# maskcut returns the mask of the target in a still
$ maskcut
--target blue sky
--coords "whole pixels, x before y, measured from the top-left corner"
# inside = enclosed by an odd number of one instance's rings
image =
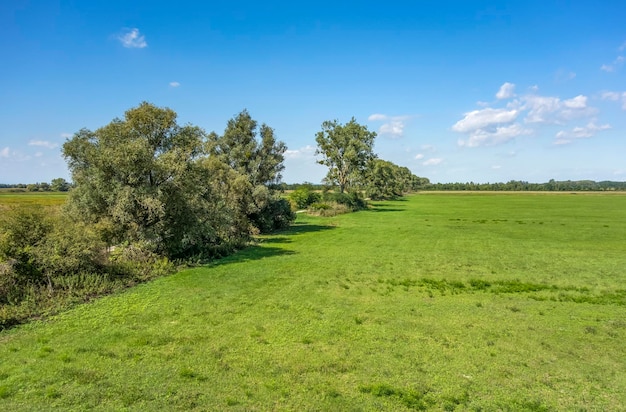
[[[60,151],[64,141],[82,128],[98,129],[144,100],[177,111],[180,124],[190,123],[221,134],[228,120],[246,107],[255,120],[269,125],[288,146],[284,182],[320,182],[327,170],[315,162],[315,136],[324,120],[350,121],[351,116],[378,134],[375,145],[376,154],[435,182],[505,182],[511,179],[542,183],[551,179],[626,180],[626,5],[620,0],[592,1],[310,1],[304,2],[149,1],[33,1],[7,0],[0,3],[0,183],[37,182],[70,177]]]

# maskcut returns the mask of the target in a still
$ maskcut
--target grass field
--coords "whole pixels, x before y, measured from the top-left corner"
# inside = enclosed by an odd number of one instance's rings
[[[0,189],[0,211],[12,207],[36,206],[49,207],[59,207],[66,202],[68,194],[67,192],[16,192],[9,189]]]
[[[402,201],[374,203],[372,210],[329,218],[300,217],[289,231],[266,237],[257,245],[209,266],[193,268],[81,306],[49,320],[25,325],[0,333],[0,410],[93,410],[369,410],[626,410],[626,195],[568,194],[461,194],[439,193],[411,196]]]

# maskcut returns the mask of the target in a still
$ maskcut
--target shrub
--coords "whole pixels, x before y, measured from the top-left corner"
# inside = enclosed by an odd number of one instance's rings
[[[367,202],[359,192],[354,191],[350,192],[343,193],[333,192],[328,192],[324,193],[323,197],[323,201],[328,202],[335,202],[344,205],[348,207],[353,211],[361,210],[367,208]]]
[[[42,208],[31,207],[27,208],[14,208],[7,211],[0,220],[0,261],[10,262],[11,269],[19,283],[40,279],[41,273],[36,263],[36,249],[44,242],[53,228],[53,222],[51,218],[47,217]]]
[[[174,270],[174,266],[168,259],[157,254],[152,251],[149,245],[142,243],[135,243],[131,244],[127,243],[114,248],[109,257],[112,271],[121,276],[133,277],[136,280],[147,280],[162,275],[171,274]]]
[[[0,330],[22,322],[30,318],[57,312],[76,303],[150,279],[172,273],[175,267],[168,260],[151,251],[153,244],[129,244],[118,247],[108,257],[106,243],[101,241],[95,227],[74,221],[64,216],[48,216],[40,209],[10,209],[0,220]]]
[[[289,196],[289,200],[296,210],[305,209],[312,204],[319,202],[321,199],[321,195],[318,193],[313,191],[309,188],[305,186],[306,187],[301,187],[293,191]]]
[[[294,221],[296,216],[292,210],[290,204],[287,200],[280,198],[269,200],[266,206],[264,207],[258,212],[251,215],[251,220],[254,226],[262,233],[268,233],[275,230],[283,229],[289,227],[290,223]]]
[[[329,217],[351,212],[351,209],[346,205],[335,202],[330,202],[326,203],[315,203],[311,205],[308,210],[308,214],[320,216]]]
[[[82,223],[69,221],[64,218],[60,218],[48,235],[34,251],[38,269],[49,277],[56,276],[65,276],[73,274],[102,272],[105,261],[105,244],[98,237],[93,229]]]

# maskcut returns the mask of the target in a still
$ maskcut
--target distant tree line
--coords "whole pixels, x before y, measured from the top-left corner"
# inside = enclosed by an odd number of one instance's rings
[[[31,192],[65,192],[69,191],[71,187],[71,183],[62,178],[56,178],[49,183],[45,182],[41,182],[25,184],[21,183],[15,184],[0,184],[0,188],[7,189],[13,189],[18,192],[22,192],[26,191]]]
[[[556,181],[553,179],[545,183],[530,183],[526,181],[522,181],[512,180],[505,183],[476,183],[472,182],[460,183],[429,183],[422,186],[420,190],[463,191],[622,191],[626,190],[626,182],[612,181],[602,181],[598,182],[590,180],[582,180],[574,181],[570,180],[564,181]]]

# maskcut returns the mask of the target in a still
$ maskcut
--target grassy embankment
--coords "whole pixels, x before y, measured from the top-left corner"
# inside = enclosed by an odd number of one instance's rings
[[[626,217],[626,196],[525,194],[421,194],[397,202],[377,202],[372,210],[329,218],[301,217],[289,231],[264,238],[262,243],[208,267],[191,269],[73,309],[45,322],[36,322],[0,333],[0,410],[88,409],[178,410],[401,410],[406,409],[481,410],[619,410],[626,405]]]

